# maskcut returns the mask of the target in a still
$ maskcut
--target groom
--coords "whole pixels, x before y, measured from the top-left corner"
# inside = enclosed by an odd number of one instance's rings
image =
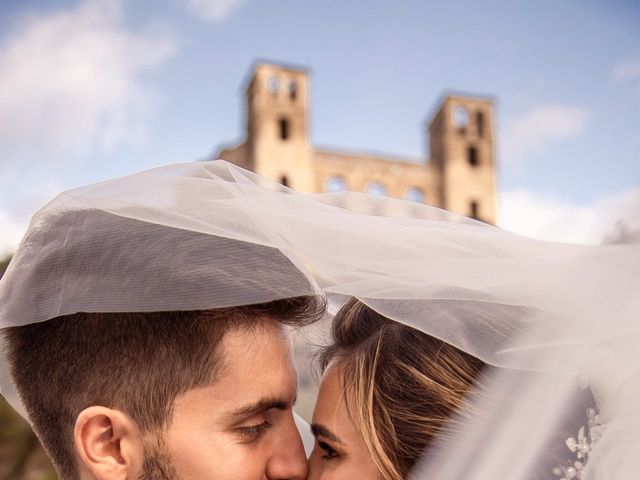
[[[243,280],[217,283],[206,263],[208,257],[223,265],[229,250],[235,255],[227,261],[251,263],[254,254],[257,267],[271,271],[274,278],[288,276],[293,283],[305,280],[282,254],[265,265],[264,247],[247,244],[241,260],[227,247],[230,240],[149,224],[140,229],[140,222],[90,209],[50,220],[46,228],[63,238],[54,239],[51,255],[30,266],[35,299],[49,290],[52,274],[62,261],[69,276],[81,276],[87,287],[78,295],[103,302],[107,307],[97,312],[80,311],[39,322],[1,330],[8,347],[6,353],[12,377],[34,429],[54,464],[61,480],[102,480],[304,479],[307,473],[306,458],[292,412],[296,397],[297,381],[286,326],[307,324],[322,315],[323,303],[312,295],[221,308],[165,311],[161,300],[176,289],[184,289],[181,295],[201,295],[212,287],[211,296],[226,288],[235,292],[256,287]],[[155,262],[137,264],[134,269],[149,269],[148,295],[158,299],[159,311],[119,311],[120,299],[128,293],[127,269],[111,254],[100,257],[101,249],[116,252],[122,249],[148,251],[151,240],[162,238]],[[172,270],[163,270],[161,263],[179,251],[183,264],[192,262],[205,273],[203,278],[182,277]]]

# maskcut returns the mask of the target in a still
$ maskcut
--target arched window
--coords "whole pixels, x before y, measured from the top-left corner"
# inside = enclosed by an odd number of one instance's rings
[[[483,137],[484,135],[484,116],[483,112],[479,111],[476,114],[476,118],[477,132],[479,137]]]
[[[285,118],[280,118],[278,122],[279,128],[279,136],[281,140],[285,141],[289,138],[290,134],[289,121]]]
[[[424,199],[425,200],[423,191],[419,188],[415,187],[410,187],[405,193],[405,199],[406,199],[413,202],[420,203],[424,203]]]
[[[468,162],[470,166],[475,167],[479,164],[478,151],[476,147],[472,146],[471,145],[468,149],[467,154]]]
[[[347,190],[347,185],[343,178],[339,176],[332,176],[327,178],[325,182],[325,191],[330,192],[339,192]]]
[[[466,108],[462,106],[456,106],[453,111],[453,121],[455,126],[462,129],[466,128],[469,122],[469,116],[468,112]]]
[[[479,205],[477,201],[471,201],[469,205],[470,207],[469,217],[476,219],[479,219]]]
[[[289,96],[291,101],[295,101],[297,97],[297,85],[296,83],[293,79],[289,84]]]
[[[275,95],[278,91],[280,86],[280,82],[277,76],[273,75],[268,78],[267,83],[267,88]]]
[[[282,175],[284,176],[281,176],[280,181],[281,184],[286,187],[289,187],[289,183],[288,178],[286,175]]]
[[[367,187],[367,193],[373,196],[383,196],[387,195],[387,191],[385,187],[380,183],[376,182],[371,182]]]

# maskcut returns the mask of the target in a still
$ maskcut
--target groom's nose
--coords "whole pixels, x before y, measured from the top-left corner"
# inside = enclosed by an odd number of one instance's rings
[[[292,413],[285,424],[282,429],[280,441],[274,445],[274,452],[267,465],[266,475],[269,480],[305,480],[307,475],[308,469],[306,457],[302,441],[294,420]]]

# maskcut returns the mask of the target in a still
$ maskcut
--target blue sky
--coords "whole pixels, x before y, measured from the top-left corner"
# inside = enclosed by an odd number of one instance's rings
[[[632,0],[592,1],[407,1],[135,0],[0,1],[0,252],[15,248],[33,211],[61,190],[163,164],[207,158],[220,144],[239,139],[243,133],[242,88],[252,65],[258,58],[305,66],[311,71],[311,141],[315,145],[425,159],[425,123],[445,91],[461,91],[495,98],[501,226],[544,239],[596,243],[621,220],[625,229],[640,228],[640,3]]]

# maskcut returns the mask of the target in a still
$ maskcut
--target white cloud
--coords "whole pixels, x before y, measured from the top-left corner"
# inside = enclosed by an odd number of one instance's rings
[[[511,191],[500,194],[499,205],[498,224],[505,229],[531,237],[546,240],[574,243],[591,244],[598,244],[604,241],[615,243],[630,241],[637,237],[640,226],[640,188],[636,188],[620,194],[600,197],[588,205],[575,205],[554,197],[542,195],[526,190]]]
[[[636,83],[636,88],[639,95],[640,93],[640,60],[633,60],[629,61],[620,63],[614,67],[612,74],[613,79],[619,81],[626,82],[630,81]]]
[[[207,21],[218,22],[226,20],[239,8],[247,1],[245,0],[187,0],[187,6],[191,12]]]
[[[580,135],[583,131],[590,117],[590,113],[585,108],[563,105],[550,104],[548,105],[540,105],[517,117],[508,122],[501,133],[501,157],[505,163],[512,163],[523,162],[531,155],[544,150],[548,146],[556,141]]]
[[[4,139],[0,148],[0,157],[3,163],[33,158],[47,160],[86,153],[92,148],[108,149],[120,143],[139,141],[144,130],[144,122],[153,105],[153,97],[144,75],[170,57],[175,48],[172,40],[153,32],[140,33],[128,31],[123,22],[121,0],[86,0],[75,9],[47,15],[29,16],[16,26],[0,46],[0,130]]]

